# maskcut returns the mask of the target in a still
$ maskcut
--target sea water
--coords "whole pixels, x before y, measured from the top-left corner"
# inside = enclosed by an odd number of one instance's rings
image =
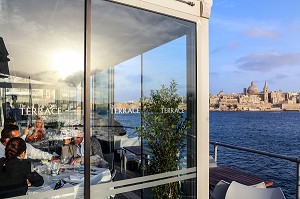
[[[289,112],[281,111],[279,112],[210,112],[210,141],[214,141],[248,148],[271,153],[293,157],[295,158],[300,156],[300,112]],[[287,199],[295,198],[296,190],[296,163],[291,162],[275,158],[225,148],[220,146],[218,152],[218,165],[223,165],[239,169],[276,182],[275,186],[281,187]],[[115,115],[117,120],[126,127],[125,129],[129,137],[134,137],[138,135],[135,128],[139,126],[141,122],[141,118],[139,114],[121,114]],[[213,155],[213,145],[210,145],[210,154]]]
[[[224,143],[277,154],[297,158],[300,154],[300,112],[288,112],[283,111],[279,112],[210,112],[210,141],[215,141]],[[296,163],[270,157],[225,148],[220,146],[218,150],[218,165],[224,165],[236,168],[276,182],[275,186],[281,187],[287,199],[295,198],[296,190],[296,170],[297,166]],[[213,146],[210,144],[210,154],[213,155]]]

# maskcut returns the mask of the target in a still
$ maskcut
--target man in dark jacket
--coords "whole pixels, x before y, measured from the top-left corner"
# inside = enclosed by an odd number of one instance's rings
[[[104,160],[102,150],[100,143],[97,139],[96,137],[92,136],[91,139],[90,159],[90,161],[91,165],[103,168],[109,168],[109,164],[108,162]],[[78,130],[75,130],[73,133],[73,137],[74,143],[77,147],[77,155],[78,157],[73,160],[71,164],[75,164],[77,163],[84,164],[84,134]]]

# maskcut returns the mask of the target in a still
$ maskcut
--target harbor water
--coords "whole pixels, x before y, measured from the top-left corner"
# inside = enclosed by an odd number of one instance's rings
[[[281,111],[279,112],[210,112],[210,140],[242,147],[293,157],[295,158],[300,156],[300,112],[289,112]],[[287,199],[292,199],[296,198],[296,163],[256,154],[229,149],[220,146],[218,152],[218,165],[228,166],[245,171],[276,182],[275,186],[281,187]],[[140,114],[120,114],[115,117],[122,125],[126,126],[125,130],[130,138],[138,135],[133,128],[140,125]],[[210,154],[213,155],[213,146],[210,144]]]
[[[210,141],[215,141],[224,143],[277,154],[284,155],[296,158],[300,156],[300,112],[289,112],[281,111],[279,112],[210,112]],[[230,166],[271,180],[276,182],[275,186],[281,187],[287,199],[292,199],[296,198],[296,183],[297,167],[296,163],[256,154],[252,154],[222,147],[219,147],[218,154],[218,165]],[[213,146],[210,144],[210,154],[213,155]]]

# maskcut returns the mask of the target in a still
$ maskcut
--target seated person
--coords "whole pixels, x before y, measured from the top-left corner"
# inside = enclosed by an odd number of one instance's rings
[[[44,127],[44,123],[42,119],[43,118],[37,118],[35,122],[35,124],[31,134],[28,134],[26,138],[26,141],[29,142],[44,140],[46,137],[46,132]]]
[[[65,161],[67,162],[63,162],[67,164],[74,160],[76,157],[77,159],[77,148],[72,141],[72,136],[70,135],[65,135],[63,138],[63,143],[61,151],[61,161]]]
[[[17,124],[16,120],[12,118],[6,118],[4,122],[5,127],[7,125],[13,124],[14,125],[18,125],[18,126],[21,133],[22,134],[23,134],[21,137],[22,139],[26,140],[26,138],[28,134],[29,130],[28,127],[25,128],[23,132],[23,133],[21,131],[22,130],[20,126],[20,125]]]
[[[6,146],[5,151],[5,159],[4,157],[0,159],[0,198],[14,197],[27,194],[28,186],[39,186],[43,185],[44,181],[42,176],[35,172],[31,172],[31,164],[28,160],[24,159],[26,152],[26,143],[22,138],[16,137],[9,140]]]
[[[21,137],[21,134],[17,125],[6,125],[1,132],[0,147],[0,158],[3,157],[5,157],[5,147],[10,139],[14,137]],[[41,159],[55,160],[53,161],[59,160],[59,159],[48,153],[35,148],[31,145],[28,143],[26,143],[26,150],[25,159],[29,158],[32,159],[38,159],[43,160]]]
[[[109,168],[109,164],[108,162],[104,160],[102,150],[100,143],[97,139],[97,138],[92,136],[91,139],[90,158],[90,164],[94,166],[105,168]],[[84,134],[78,130],[75,130],[73,133],[73,137],[74,143],[77,147],[77,156],[79,156],[70,163],[73,164],[79,163],[84,164]]]

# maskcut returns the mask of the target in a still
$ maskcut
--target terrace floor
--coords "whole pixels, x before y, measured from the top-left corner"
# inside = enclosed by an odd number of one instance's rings
[[[140,198],[147,199],[151,199],[152,197],[151,190],[149,189],[144,189],[144,193],[142,198],[141,194],[142,196],[142,191],[140,190],[118,194],[115,197],[115,199],[142,199]],[[141,172],[138,169],[137,163],[135,162],[128,162],[127,166],[126,177],[127,175],[126,179],[135,178],[135,177],[139,177],[141,176]],[[116,159],[115,163],[115,167],[116,171],[117,171],[115,176],[114,181],[124,180],[124,174],[121,173],[120,162],[119,158],[118,160],[118,155],[115,154]]]

